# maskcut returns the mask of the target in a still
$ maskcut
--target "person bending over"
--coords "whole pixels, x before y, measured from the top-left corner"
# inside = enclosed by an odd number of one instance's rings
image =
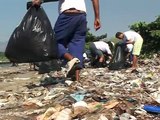
[[[91,53],[92,59],[92,66],[100,67],[104,67],[106,63],[106,57],[110,58],[109,59],[110,61],[112,57],[112,53],[109,46],[106,42],[102,41],[97,41],[95,42],[91,42],[89,48]]]
[[[138,68],[137,64],[138,60],[138,56],[140,55],[141,47],[142,49],[143,40],[142,36],[138,33],[134,31],[133,31],[129,30],[131,31],[121,32],[117,32],[115,36],[116,36],[116,38],[123,40],[125,44],[132,44],[133,46],[132,54],[133,56],[133,62],[131,70],[136,70],[137,66]]]

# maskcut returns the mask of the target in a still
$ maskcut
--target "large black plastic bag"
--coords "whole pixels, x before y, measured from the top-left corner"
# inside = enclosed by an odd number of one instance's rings
[[[47,61],[52,59],[57,58],[57,44],[54,38],[54,34],[49,20],[45,12],[42,7],[31,7],[27,12],[19,25],[13,32],[10,38],[7,46],[5,52],[6,57],[11,61],[14,62],[19,63],[32,62],[36,62]]]
[[[126,62],[125,56],[126,54],[124,50],[124,46],[118,43],[117,45],[116,43],[115,50],[115,51],[112,59],[110,63],[109,64],[109,69],[112,70],[117,70],[125,68],[125,60]]]

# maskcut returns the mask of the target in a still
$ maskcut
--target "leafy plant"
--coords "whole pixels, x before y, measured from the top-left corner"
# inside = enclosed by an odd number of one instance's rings
[[[142,54],[144,54],[144,56],[148,56],[147,57],[151,55],[152,54],[156,53],[160,51],[160,16],[158,16],[156,20],[148,24],[144,22],[142,22],[136,23],[130,26],[130,29],[135,30],[135,31],[140,33],[144,40],[143,46],[142,49]]]

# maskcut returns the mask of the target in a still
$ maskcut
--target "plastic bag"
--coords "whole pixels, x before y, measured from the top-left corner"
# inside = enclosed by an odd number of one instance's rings
[[[12,34],[10,38],[7,46],[5,52],[6,57],[12,62],[20,63],[31,62],[36,62],[47,61],[52,59],[57,58],[57,50],[58,52],[56,40],[54,38],[54,34],[49,20],[45,12],[42,7],[32,6],[27,12],[18,27],[16,27]]]
[[[125,68],[125,60],[126,62],[125,57],[125,52],[123,46],[123,45],[118,43],[117,45],[116,43],[115,50],[115,51],[112,59],[110,63],[109,64],[109,69],[112,70],[117,70]]]
[[[143,109],[147,111],[147,112],[156,113],[160,114],[160,106],[147,105],[144,105]]]

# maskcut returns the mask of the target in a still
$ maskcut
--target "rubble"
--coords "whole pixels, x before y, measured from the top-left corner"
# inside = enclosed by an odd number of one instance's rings
[[[139,60],[139,67],[135,73],[127,72],[126,73],[127,69],[117,70],[108,70],[108,68],[84,68],[81,72],[81,81],[73,81],[70,79],[64,77],[63,70],[56,71],[52,71],[46,74],[38,74],[38,71],[34,71],[29,69],[29,64],[22,63],[17,66],[13,66],[9,65],[1,66],[0,77],[0,120],[10,119],[11,120],[159,120],[160,118],[159,110],[160,104],[160,55],[157,55],[152,59]],[[152,106],[149,108],[157,108],[155,113],[146,110],[144,106]]]

